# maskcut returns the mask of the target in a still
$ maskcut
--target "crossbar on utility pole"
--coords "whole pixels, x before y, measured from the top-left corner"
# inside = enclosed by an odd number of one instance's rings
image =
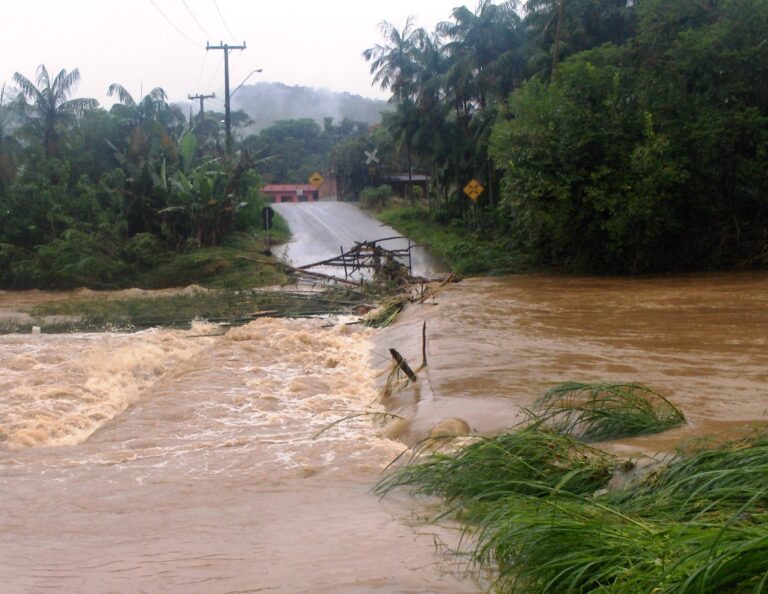
[[[200,125],[203,126],[204,122],[204,101],[207,99],[211,99],[215,98],[215,93],[207,95],[204,94],[188,95],[188,100],[199,100],[200,104]]]
[[[231,160],[232,152],[231,118],[230,107],[229,78],[229,71],[228,58],[230,50],[242,50],[247,48],[245,42],[241,45],[230,45],[220,42],[219,46],[213,46],[208,43],[206,45],[206,50],[224,50],[225,82],[225,120],[227,157]]]

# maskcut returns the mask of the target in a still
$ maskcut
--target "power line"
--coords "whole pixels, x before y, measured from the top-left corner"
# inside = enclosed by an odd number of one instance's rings
[[[188,36],[167,17],[157,5],[154,0],[149,0],[154,7],[167,22],[183,37],[191,43],[199,47],[199,43],[193,40]]]
[[[235,37],[232,33],[226,22],[220,9],[218,5],[217,0],[213,0],[213,2],[224,26],[230,36],[231,39],[234,39]]]
[[[206,52],[204,56],[203,62],[196,81],[194,85],[194,90],[197,91],[199,90],[199,84],[205,68],[207,62],[208,52]]]
[[[237,70],[237,66],[243,54],[242,52],[236,56],[231,67],[233,72]]]
[[[216,67],[214,74],[209,83],[207,86],[210,88],[212,87],[214,81],[218,75],[219,70],[221,66],[224,61],[224,56],[222,55],[219,60]]]
[[[187,4],[186,0],[181,0],[184,6],[192,18],[198,26],[206,38],[211,38],[211,35],[204,29]]]

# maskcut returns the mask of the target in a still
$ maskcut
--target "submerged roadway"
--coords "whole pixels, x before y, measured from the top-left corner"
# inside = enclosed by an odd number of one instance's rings
[[[367,215],[354,204],[334,201],[325,202],[283,203],[273,205],[276,211],[286,219],[293,235],[292,240],[282,248],[286,260],[294,266],[302,266],[337,256],[343,251],[347,251],[358,242],[389,238],[400,235],[397,231]],[[428,277],[442,271],[442,267],[432,258],[423,247],[414,247],[412,251],[413,275]],[[407,249],[409,240],[402,238],[381,242],[381,246],[387,249]]]

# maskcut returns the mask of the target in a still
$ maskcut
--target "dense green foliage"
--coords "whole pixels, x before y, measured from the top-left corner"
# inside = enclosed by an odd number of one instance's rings
[[[322,128],[313,120],[308,118],[280,121],[262,130],[256,135],[248,136],[243,143],[244,148],[260,159],[259,170],[268,183],[305,183],[314,172],[329,172],[330,166],[331,152],[336,145],[345,140],[358,138],[367,135],[369,125],[346,118],[335,124],[332,118],[326,117]]]
[[[395,145],[403,148],[414,168],[432,173],[431,213],[436,223],[459,218],[485,228],[483,234],[505,242],[538,265],[581,271],[632,273],[768,265],[768,97],[768,4],[760,0],[531,0],[502,3],[480,2],[475,13],[462,6],[431,35],[408,24],[401,30],[382,22],[383,43],[365,51],[375,82],[391,90],[395,111],[383,121]],[[474,177],[486,187],[475,209],[460,190]]]
[[[521,258],[518,252],[510,249],[509,240],[504,238],[498,239],[474,226],[471,221],[455,219],[446,224],[436,224],[428,209],[417,206],[393,206],[377,214],[378,218],[417,243],[428,245],[431,253],[439,258],[454,272],[459,275],[480,274],[503,274],[516,273],[530,269],[530,263]]]
[[[50,76],[42,65],[34,82],[17,72],[15,98],[4,89],[0,103],[0,287],[115,287],[133,283],[159,285],[186,283],[206,277],[205,273],[160,279],[157,271],[183,270],[183,260],[200,261],[194,254],[202,247],[221,246],[232,232],[254,230],[260,223],[259,214],[263,201],[254,160],[243,150],[229,157],[221,149],[221,130],[211,126],[190,128],[180,111],[167,103],[165,92],[158,87],[137,100],[120,84],[112,84],[108,92],[119,100],[108,112],[99,108],[94,100],[70,98],[80,77],[77,70]]]

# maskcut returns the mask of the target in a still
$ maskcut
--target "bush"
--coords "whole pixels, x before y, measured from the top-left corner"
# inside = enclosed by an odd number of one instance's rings
[[[361,203],[364,208],[375,210],[380,210],[386,207],[389,199],[392,197],[393,193],[391,186],[385,184],[377,187],[367,187],[362,190],[361,195]]]
[[[157,237],[149,233],[138,233],[127,240],[123,247],[127,262],[128,261],[143,267],[150,266],[156,263],[158,254],[160,250],[160,243]]]
[[[106,287],[114,286],[124,279],[127,269],[126,263],[116,258],[118,247],[108,239],[74,229],[69,229],[54,241],[37,249],[43,269],[48,271],[53,285],[62,288],[69,288],[81,286]]]

